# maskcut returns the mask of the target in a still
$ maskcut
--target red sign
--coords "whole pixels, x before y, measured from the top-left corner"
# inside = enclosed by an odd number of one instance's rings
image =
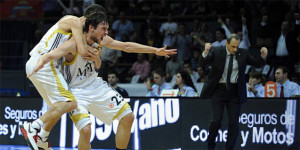
[[[272,81],[268,81],[265,85],[265,97],[277,97],[277,87],[276,83]]]

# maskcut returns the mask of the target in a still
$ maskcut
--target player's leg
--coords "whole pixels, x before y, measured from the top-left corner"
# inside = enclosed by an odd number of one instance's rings
[[[115,119],[119,120],[118,130],[117,131],[115,141],[116,139],[116,148],[119,149],[125,149],[127,148],[130,137],[131,131],[131,127],[134,120],[134,116],[130,107],[130,106],[123,98],[120,94],[110,87],[107,86],[107,84],[103,83],[102,79],[97,79],[93,84],[95,92],[94,97],[92,97],[93,102],[92,103],[89,108],[89,112],[92,114],[104,123],[108,125],[110,125]]]
[[[78,150],[90,150],[91,148],[90,140],[91,136],[91,122],[89,114],[87,109],[89,104],[90,104],[89,101],[87,101],[85,96],[81,96],[81,93],[84,91],[79,90],[74,92],[73,92],[75,97],[76,97],[78,104],[78,109],[73,110],[70,114],[69,112],[70,117],[75,125],[80,134],[79,140],[78,143]]]
[[[134,119],[134,114],[131,112],[122,118],[119,122],[117,131],[115,139],[116,141],[116,148],[121,149],[126,149],[130,138],[131,133],[131,129]]]
[[[80,135],[78,145],[78,150],[90,150],[91,148],[90,140],[91,136],[91,124],[89,124],[87,125],[80,130]]]
[[[27,143],[31,148],[31,149],[38,150],[37,142],[38,136],[37,138],[37,133],[41,128],[44,124],[52,120],[56,120],[61,117],[62,113],[69,112],[77,107],[77,103],[74,96],[71,92],[67,90],[67,84],[63,78],[63,76],[59,72],[57,68],[49,67],[45,67],[33,76],[30,77],[30,79],[36,88],[37,88],[41,95],[50,107],[48,111],[39,118],[31,123],[25,123],[20,126],[21,131]],[[32,67],[32,62],[28,61],[26,65],[26,71]]]

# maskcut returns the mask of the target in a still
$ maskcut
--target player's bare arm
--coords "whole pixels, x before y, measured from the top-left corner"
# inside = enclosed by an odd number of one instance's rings
[[[67,16],[63,18],[59,22],[59,27],[63,30],[67,32],[69,32],[71,31],[75,41],[78,48],[78,51],[80,55],[84,56],[88,56],[88,54],[87,50],[92,49],[87,43],[83,36],[83,28],[84,24],[83,24],[81,19],[85,19],[84,18],[80,18],[73,16]]]
[[[162,48],[157,48],[140,44],[132,42],[123,42],[115,40],[108,36],[104,36],[101,42],[101,45],[109,48],[114,49],[121,50],[130,53],[154,53],[157,55],[162,56],[169,57],[169,55],[177,54],[177,49],[166,49],[166,46]]]
[[[52,60],[60,58],[68,54],[69,53],[74,53],[74,50],[76,50],[76,46],[75,41],[71,39],[65,42],[57,48],[48,53],[47,53],[40,57],[32,73],[27,76],[28,77],[29,77],[34,74],[42,68],[43,68],[43,66]]]

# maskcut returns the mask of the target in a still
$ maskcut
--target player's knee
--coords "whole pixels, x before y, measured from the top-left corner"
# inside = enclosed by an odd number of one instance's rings
[[[134,118],[135,118],[133,113],[130,113],[128,114],[122,118],[120,122],[122,122],[126,124],[131,126],[134,120]]]
[[[91,136],[91,125],[89,124],[87,125],[80,130],[80,136],[82,136],[88,138],[88,141],[90,136]]]
[[[70,112],[75,109],[77,108],[77,101],[70,101],[66,102],[66,104],[64,108],[64,109],[66,112]]]

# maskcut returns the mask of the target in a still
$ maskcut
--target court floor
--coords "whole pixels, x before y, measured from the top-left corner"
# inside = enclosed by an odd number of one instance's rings
[[[18,145],[0,145],[0,150],[31,150],[28,146]],[[66,148],[52,147],[53,150],[77,150],[77,148]],[[110,150],[108,149],[91,149],[94,150]]]

